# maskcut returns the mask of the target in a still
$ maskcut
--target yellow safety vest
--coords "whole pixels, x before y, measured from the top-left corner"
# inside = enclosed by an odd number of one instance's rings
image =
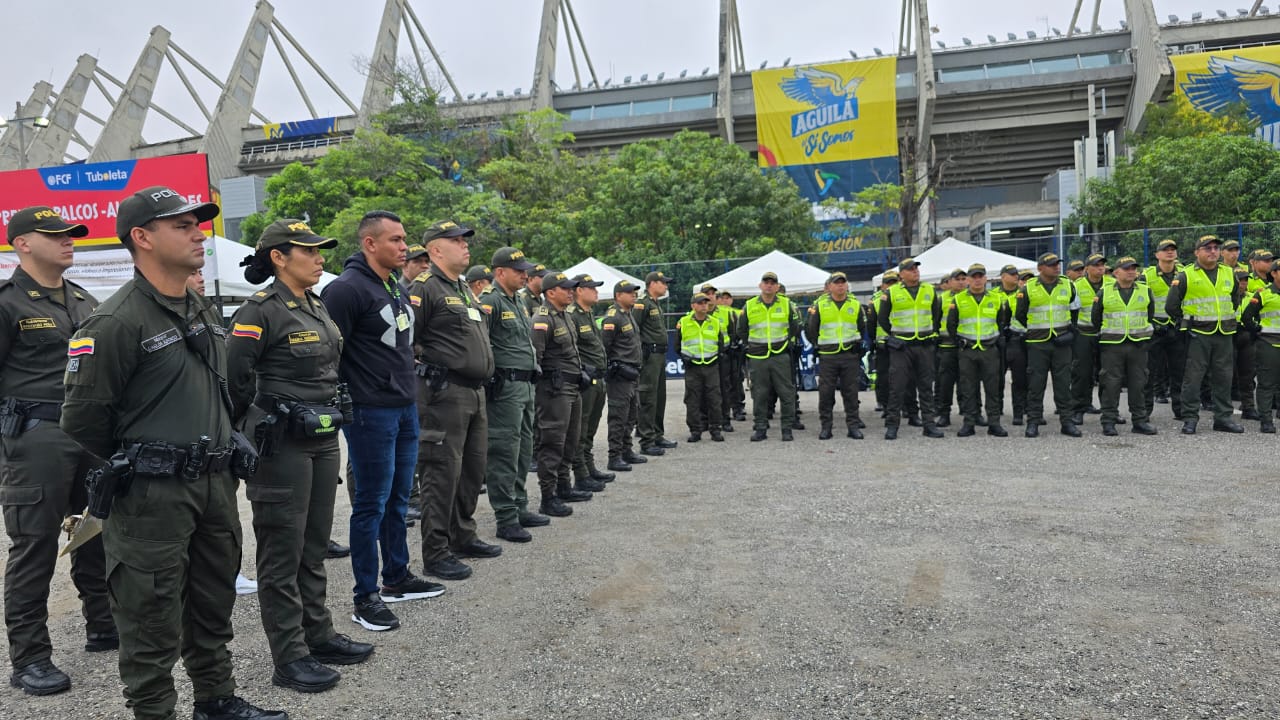
[[[847,297],[842,305],[838,306],[829,296],[822,296],[815,304],[819,317],[819,331],[817,342],[818,354],[833,354],[848,350],[861,338],[857,326],[861,308],[859,304],[853,297]]]
[[[1010,320],[1009,329],[1013,332],[1020,335],[1026,335],[1026,327],[1014,317],[1016,309],[1016,301],[1018,293],[1022,288],[1016,288],[1011,291],[1005,291],[1002,286],[991,291],[998,294],[1009,307],[1010,315]]]
[[[1077,320],[1077,330],[1086,335],[1095,335],[1098,329],[1093,327],[1090,311],[1098,293],[1083,275],[1074,282],[1076,290],[1082,309]],[[1115,282],[1114,278],[1104,275],[1100,288],[1104,290],[1114,286]]]
[[[757,296],[749,299],[744,308],[748,324],[748,343],[756,346],[757,354],[747,353],[747,358],[764,359],[787,350],[790,339],[790,325],[792,314],[790,302],[785,296],[777,295],[772,305],[767,306]],[[758,353],[763,347],[763,354]]]
[[[691,311],[680,320],[679,325],[681,344],[681,354],[695,364],[704,365],[714,362],[718,357],[723,331],[723,326],[718,318],[709,314],[704,321],[699,322]]]
[[[1155,330],[1148,319],[1148,309],[1151,302],[1147,289],[1135,284],[1131,297],[1127,303],[1122,300],[1118,287],[1114,286],[1106,288],[1102,296],[1102,323],[1099,335],[1099,344],[1118,344],[1126,340],[1135,341],[1143,341],[1150,340]]]
[[[1027,325],[1027,343],[1045,342],[1054,336],[1067,331],[1070,325],[1071,282],[1060,278],[1051,295],[1042,285],[1039,276],[1029,279],[1024,290],[1028,300]]]
[[[957,335],[975,344],[976,349],[985,350],[984,344],[994,341],[999,335],[997,319],[1001,307],[1006,301],[1002,294],[998,295],[990,291],[984,293],[981,301],[977,300],[971,292],[966,291],[955,296],[954,301],[958,316]]]
[[[1273,286],[1269,285],[1259,290],[1253,297],[1258,299],[1260,304],[1259,313],[1259,324],[1261,329],[1259,340],[1269,343],[1274,347],[1280,347],[1280,293],[1276,292]]]
[[[926,283],[918,286],[916,296],[913,298],[906,287],[901,284],[890,287],[889,296],[891,304],[890,329],[893,335],[904,340],[919,340],[937,337],[937,329],[934,325],[933,304],[936,296],[934,288]]]
[[[1182,305],[1183,314],[1189,330],[1204,335],[1219,333],[1232,336],[1236,329],[1236,310],[1232,301],[1232,294],[1235,284],[1234,274],[1225,266],[1219,265],[1216,283],[1210,282],[1204,269],[1197,265],[1186,270],[1187,286]]]
[[[1158,266],[1146,267],[1139,279],[1144,280],[1151,291],[1153,301],[1155,305],[1154,310],[1154,322],[1159,325],[1167,325],[1172,322],[1166,310],[1166,300],[1171,288],[1160,273]],[[1175,265],[1175,275],[1177,270]]]

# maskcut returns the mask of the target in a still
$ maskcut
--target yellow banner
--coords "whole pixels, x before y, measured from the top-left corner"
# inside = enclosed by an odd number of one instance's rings
[[[759,163],[761,167],[805,165],[897,156],[896,99],[896,57],[874,59],[756,71],[752,73],[759,149]]]
[[[1233,105],[1243,104],[1252,118],[1266,125],[1280,121],[1280,45],[1275,45],[1171,56],[1174,68],[1177,92],[1183,94],[1194,107],[1206,112],[1221,113]]]

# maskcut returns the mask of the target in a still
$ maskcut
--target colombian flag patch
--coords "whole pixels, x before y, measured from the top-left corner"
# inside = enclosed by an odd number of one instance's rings
[[[234,337],[242,337],[257,340],[261,339],[262,329],[260,326],[235,323],[231,334]]]
[[[69,343],[67,355],[70,357],[75,357],[85,355],[93,355],[95,348],[95,342],[93,338],[87,338],[71,339]]]

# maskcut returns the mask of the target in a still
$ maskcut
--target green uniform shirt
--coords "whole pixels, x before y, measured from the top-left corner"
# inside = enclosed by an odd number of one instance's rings
[[[234,315],[227,343],[229,382],[236,418],[240,418],[258,393],[306,403],[327,404],[335,399],[342,344],[341,333],[317,295],[308,290],[299,299],[287,285],[277,279],[269,287],[252,295]]]
[[[639,366],[642,362],[642,353],[639,337],[632,313],[624,310],[615,304],[606,313],[601,324],[601,340],[609,360]]]
[[[646,296],[640,296],[632,309],[633,316],[641,342],[661,345],[665,351],[668,341],[666,322],[658,300]]]
[[[137,442],[165,442],[184,447],[208,435],[211,449],[229,444],[232,420],[223,402],[221,386],[213,371],[227,377],[225,334],[212,304],[188,289],[182,298],[163,297],[140,272],[136,274],[86,320],[70,343],[64,381],[66,392],[61,421],[62,429],[88,451],[105,460],[122,445]]]
[[[548,303],[543,303],[534,317],[533,330],[533,344],[540,366],[544,373],[559,370],[576,386],[581,367],[577,345],[578,332],[575,323],[567,311],[557,310]]]
[[[519,294],[508,294],[496,284],[486,289],[479,297],[481,310],[489,316],[489,339],[496,368],[520,370],[535,370],[537,366],[536,354],[532,344],[532,318],[524,301]]]
[[[603,371],[607,363],[606,353],[601,338],[601,331],[595,322],[591,312],[574,303],[566,311],[577,332],[577,343],[581,364],[585,366],[589,366],[599,371]]]
[[[482,311],[478,302],[463,279],[450,280],[433,262],[427,271],[418,276],[410,287],[409,298],[415,308],[414,327],[414,342],[415,358],[421,362],[444,367],[470,380],[484,381],[494,374],[494,359],[488,336],[487,314]]]
[[[541,295],[535,295],[529,291],[527,287],[518,290],[517,294],[526,307],[526,311],[531,317],[537,314],[538,308],[543,304],[543,299]]]
[[[27,401],[63,403],[63,375],[67,360],[68,342],[77,328],[91,313],[98,304],[95,298],[81,287],[64,279],[63,289],[54,289],[41,287],[19,266],[9,280],[0,281],[0,398],[11,397]]]

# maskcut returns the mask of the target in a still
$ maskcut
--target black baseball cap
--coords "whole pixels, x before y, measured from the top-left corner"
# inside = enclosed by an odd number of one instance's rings
[[[901,271],[913,268],[918,266],[921,264],[912,257],[908,257],[901,261],[898,266],[898,270]]]
[[[832,273],[827,280],[828,283],[832,283],[840,281],[847,281],[847,275],[841,271],[837,271]]]
[[[445,238],[469,237],[474,236],[475,232],[473,229],[460,225],[450,220],[444,220],[433,224],[425,231],[422,242],[427,243],[434,239]]]
[[[1194,246],[1197,250],[1205,247],[1211,244],[1216,244],[1221,245],[1221,241],[1217,236],[1211,235],[1206,235],[1199,238]]]
[[[482,265],[474,265],[469,268],[466,273],[465,278],[467,283],[476,282],[482,280],[493,280],[494,275],[492,271],[488,266]]]
[[[46,206],[35,206],[20,210],[12,216],[8,225],[7,238],[10,243],[19,236],[34,232],[38,232],[46,234],[58,234],[65,233],[74,238],[86,237],[89,231],[86,225],[70,223],[64,220],[58,212]]]
[[[647,274],[645,279],[646,284],[654,282],[660,282],[667,283],[668,279],[662,271],[654,271]]]
[[[576,280],[566,275],[562,272],[554,270],[548,270],[543,276],[543,284],[542,286],[544,291],[557,288],[562,288],[571,289],[577,287],[578,284]]]
[[[1061,263],[1060,257],[1051,252],[1047,252],[1038,257],[1037,263],[1039,265],[1057,265]]]
[[[617,282],[613,289],[613,294],[616,295],[622,293],[637,293],[640,287],[628,280],[623,279]]]
[[[1088,266],[1099,264],[1106,265],[1106,260],[1105,256],[1099,253],[1095,253],[1088,256],[1085,263]]]
[[[1120,258],[1116,261],[1115,268],[1138,267],[1139,265],[1138,261],[1133,256],[1125,256]]]
[[[1011,264],[1007,264],[1001,268],[1001,274],[1018,275],[1018,270],[1015,265]]]
[[[1078,260],[1073,260],[1068,263],[1067,269],[1072,271],[1077,270],[1083,270],[1085,266],[1084,261],[1076,259]]]
[[[116,224],[117,237],[123,242],[128,239],[133,228],[144,226],[156,219],[179,216],[190,213],[194,214],[200,223],[208,222],[220,214],[220,208],[213,202],[192,202],[171,188],[160,186],[152,186],[138,191],[122,200],[119,206]]]
[[[583,273],[573,276],[572,280],[576,283],[576,287],[583,287],[596,288],[604,285],[604,281],[596,281],[588,274]]]
[[[277,247],[289,244],[304,247],[313,247],[325,249],[336,247],[338,243],[336,239],[320,237],[313,232],[305,221],[294,219],[281,219],[272,223],[265,228],[255,246],[256,251]]]
[[[984,265],[980,263],[973,263],[967,268],[966,275],[970,276],[976,274],[986,275],[986,269]]]
[[[1166,238],[1159,241],[1156,248],[1157,252],[1160,251],[1171,248],[1176,250],[1178,246],[1176,241],[1170,238]]]
[[[423,256],[428,253],[427,249],[421,244],[416,244],[408,246],[405,260],[413,260]]]
[[[708,294],[702,292],[698,292],[693,295],[691,299],[691,303],[707,302],[711,299]]]
[[[1224,250],[1240,250],[1242,245],[1236,240],[1232,239],[1227,241],[1223,243],[1222,248]]]
[[[513,247],[501,247],[492,254],[490,266],[494,268],[500,267],[526,271],[532,270],[536,267],[533,263],[529,262],[522,251]]]

